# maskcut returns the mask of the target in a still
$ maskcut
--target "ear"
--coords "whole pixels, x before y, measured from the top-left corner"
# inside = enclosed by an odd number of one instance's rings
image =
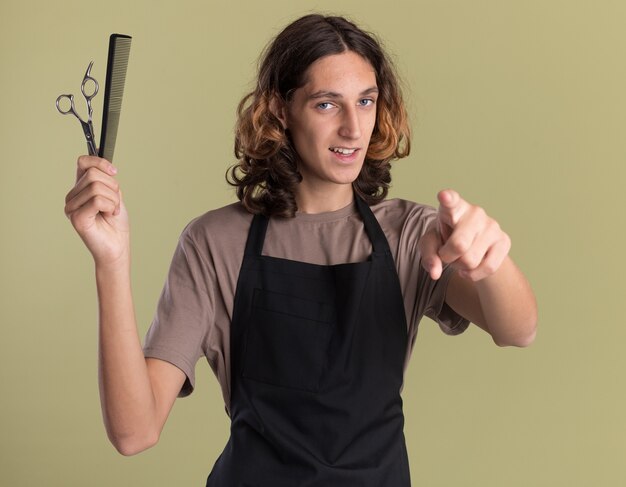
[[[283,129],[287,129],[287,118],[286,114],[287,110],[286,104],[277,93],[271,96],[269,103],[269,109],[272,114],[282,123]]]

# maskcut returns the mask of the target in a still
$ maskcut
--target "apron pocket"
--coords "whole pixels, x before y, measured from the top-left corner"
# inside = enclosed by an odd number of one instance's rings
[[[242,375],[249,379],[279,386],[316,392],[319,390],[319,382],[326,360],[326,356],[331,335],[331,320],[333,308],[327,304],[292,296],[259,289],[255,289],[251,316],[247,332],[246,347]]]

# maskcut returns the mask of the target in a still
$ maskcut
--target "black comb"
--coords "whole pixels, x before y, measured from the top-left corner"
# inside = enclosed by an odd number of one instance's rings
[[[103,116],[101,128],[100,146],[98,156],[112,162],[113,158],[118,128],[127,69],[132,37],[120,34],[111,34],[109,42],[106,81],[103,108]]]

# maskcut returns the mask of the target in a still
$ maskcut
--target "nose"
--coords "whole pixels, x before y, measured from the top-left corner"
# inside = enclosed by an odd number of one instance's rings
[[[340,136],[349,139],[357,139],[361,137],[361,132],[359,115],[356,107],[346,107],[343,111],[339,133]]]

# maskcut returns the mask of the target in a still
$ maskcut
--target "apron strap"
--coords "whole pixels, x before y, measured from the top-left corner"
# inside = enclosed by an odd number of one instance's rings
[[[359,212],[363,220],[366,231],[371,241],[374,252],[386,253],[390,251],[387,240],[381,227],[369,206],[360,196],[355,193],[355,198]]]
[[[245,248],[245,255],[250,256],[260,256],[262,252],[266,231],[268,226],[269,220],[266,216],[259,214],[255,214],[252,221]]]

